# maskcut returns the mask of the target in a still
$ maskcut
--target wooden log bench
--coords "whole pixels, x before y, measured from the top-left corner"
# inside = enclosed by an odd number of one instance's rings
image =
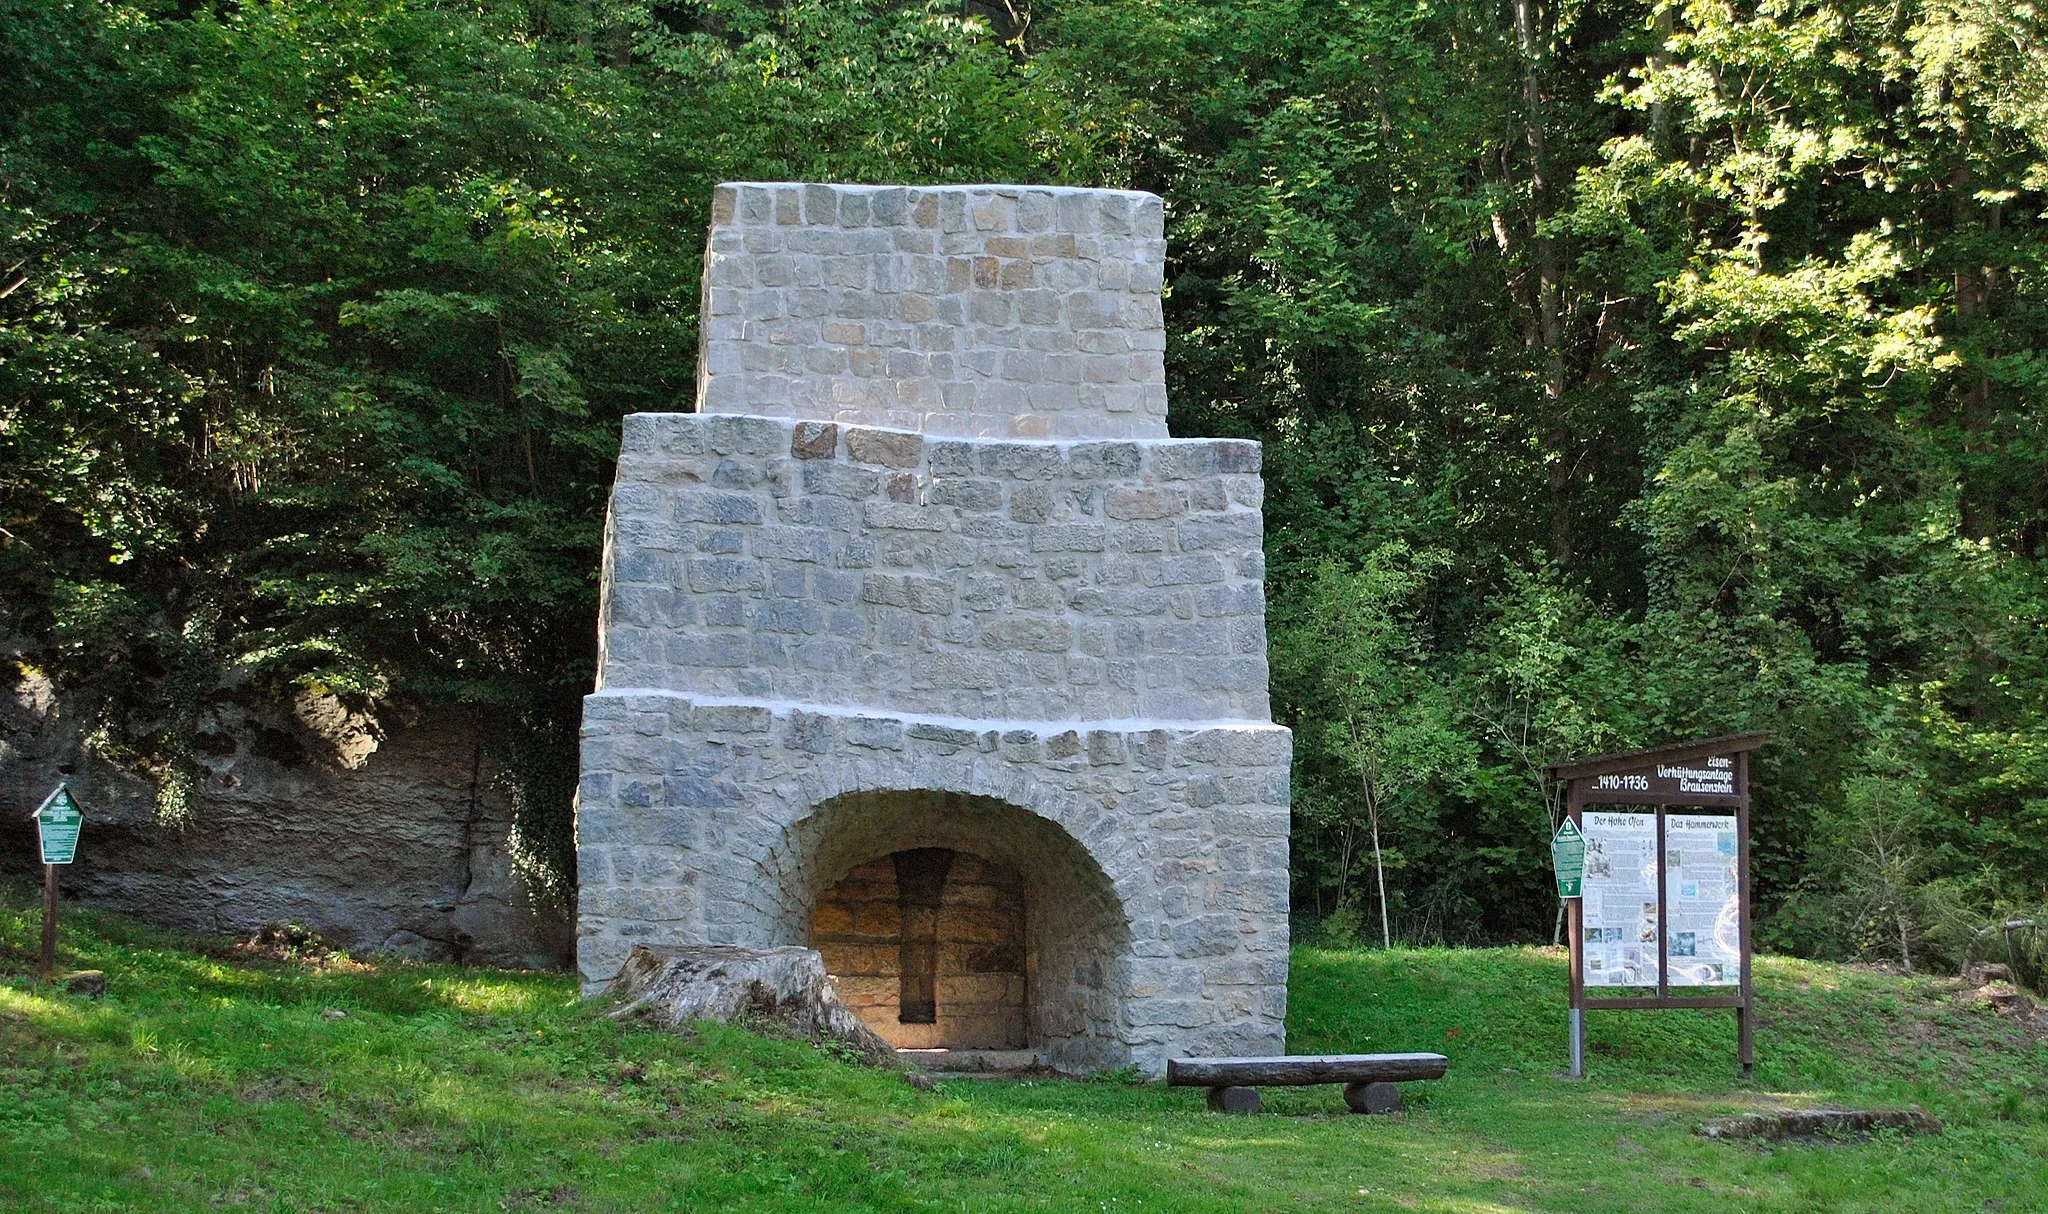
[[[1398,1083],[1441,1078],[1447,1073],[1447,1058],[1436,1053],[1406,1053],[1187,1059],[1168,1059],[1166,1080],[1170,1086],[1208,1087],[1208,1106],[1215,1111],[1251,1114],[1261,1110],[1257,1086],[1300,1086],[1343,1082],[1345,1103],[1354,1113],[1387,1113],[1401,1110]]]

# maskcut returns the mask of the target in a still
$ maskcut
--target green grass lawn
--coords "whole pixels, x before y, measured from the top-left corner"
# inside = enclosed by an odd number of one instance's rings
[[[1588,1082],[1563,1080],[1563,959],[1547,949],[1295,952],[1289,1047],[1297,1052],[1439,1050],[1452,1059],[1448,1080],[1409,1087],[1410,1112],[1396,1117],[1350,1117],[1335,1087],[1268,1091],[1266,1116],[1210,1115],[1199,1092],[1123,1081],[953,1081],[921,1093],[893,1074],[846,1065],[809,1045],[708,1026],[685,1036],[612,1024],[576,998],[569,977],[390,963],[317,965],[249,958],[226,944],[158,933],[111,915],[67,910],[63,965],[106,970],[110,993],[96,1003],[35,985],[27,975],[38,923],[31,890],[0,884],[0,1209],[27,1210],[1056,1210],[1422,1209],[1427,1210],[2048,1210],[2048,1045],[2018,1025],[1954,1000],[1954,984],[1775,958],[1761,960],[1757,1079],[1736,1083],[1728,1013],[1592,1013]],[[1948,1126],[1942,1137],[1766,1148],[1705,1142],[1692,1132],[1707,1117],[1764,1103],[1925,1107]]]

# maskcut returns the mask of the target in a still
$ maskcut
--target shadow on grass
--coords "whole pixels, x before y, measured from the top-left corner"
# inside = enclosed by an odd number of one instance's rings
[[[1411,1086],[1406,1116],[1351,1117],[1334,1087],[1270,1092],[1270,1116],[1246,1119],[1207,1114],[1200,1092],[1117,1082],[950,1082],[920,1093],[891,1073],[848,1067],[806,1044],[713,1025],[675,1034],[611,1022],[578,997],[570,977],[382,961],[327,967],[250,957],[223,941],[193,939],[66,907],[66,963],[107,970],[110,996],[96,1003],[10,977],[0,988],[0,1202],[13,1208],[185,1209],[238,1204],[273,1208],[867,1210],[982,1210],[1334,1208],[1514,1209],[1965,1208],[1980,1170],[2031,1177],[2048,1151],[2048,1111],[2030,1092],[2048,1054],[1990,1016],[1946,1003],[1940,986],[1773,958],[1760,964],[1759,1082],[1737,1086],[1728,1013],[1596,1013],[1591,1082],[1563,1082],[1563,957],[1546,949],[1295,952],[1289,1046],[1299,1052],[1438,1050],[1452,1058],[1446,1081]],[[1759,1151],[1702,1143],[1690,1131],[1703,1118],[1768,1102],[1916,1100],[1959,1128],[1945,1142]],[[0,944],[33,939],[34,890],[0,886]]]

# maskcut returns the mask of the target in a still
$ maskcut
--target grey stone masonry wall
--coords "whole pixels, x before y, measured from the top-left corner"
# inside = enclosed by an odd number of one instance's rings
[[[702,292],[700,410],[872,424],[933,435],[1034,438],[1166,436],[1161,294],[1165,253],[1162,206],[1157,196],[1135,192],[1011,186],[885,187],[743,182],[717,188]]]
[[[1258,445],[1234,440],[1169,440],[1074,443],[932,440],[910,433],[739,416],[640,414],[627,419],[612,512],[613,537],[603,633],[602,684],[988,719],[1269,720]]]
[[[1134,1064],[1156,1075],[1170,1054],[1262,1054],[1282,1050],[1287,960],[1289,736],[1268,710],[1259,448],[1243,441],[1167,438],[1158,336],[1159,200],[1142,194],[1021,187],[879,188],[720,186],[710,239],[699,412],[628,417],[605,544],[599,689],[587,702],[578,806],[579,965],[587,990],[602,989],[635,943],[809,944],[818,905],[849,872],[902,850],[942,847],[1015,869],[1024,879],[1026,1039],[1050,1064],[1074,1070]]]
[[[978,730],[901,715],[823,711],[755,703],[714,703],[675,693],[607,689],[587,700],[578,819],[580,969],[592,990],[609,980],[636,942],[806,944],[815,902],[857,864],[912,846],[944,846],[1012,864],[1027,874],[1029,913],[1073,917],[1061,931],[1040,932],[1033,1033],[1053,1064],[1082,1070],[1134,1063],[1157,1075],[1169,1053],[1241,1055],[1282,1050],[1287,960],[1289,733],[1275,726],[1128,729],[994,724]]]

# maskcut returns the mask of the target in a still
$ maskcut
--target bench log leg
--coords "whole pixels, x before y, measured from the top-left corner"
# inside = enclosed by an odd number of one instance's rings
[[[1262,1103],[1256,1088],[1241,1086],[1218,1086],[1208,1089],[1207,1104],[1212,1111],[1243,1114],[1255,1114],[1261,1111]]]
[[[1343,1091],[1343,1099],[1352,1112],[1362,1114],[1376,1114],[1398,1112],[1403,1108],[1399,1089],[1396,1084],[1384,1082],[1354,1082],[1346,1084]]]

